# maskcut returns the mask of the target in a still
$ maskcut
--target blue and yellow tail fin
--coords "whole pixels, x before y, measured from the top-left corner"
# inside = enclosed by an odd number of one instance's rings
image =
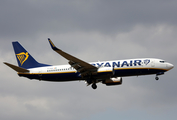
[[[40,67],[49,66],[49,65],[38,63],[25,49],[21,46],[19,42],[12,42],[13,47],[15,52],[16,57],[19,67],[27,69],[31,68]]]

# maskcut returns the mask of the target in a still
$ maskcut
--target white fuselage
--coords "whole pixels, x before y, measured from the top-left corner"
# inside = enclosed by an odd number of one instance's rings
[[[112,76],[112,72],[115,71],[114,76],[120,77],[125,76],[147,75],[150,74],[157,74],[157,75],[165,72],[173,68],[173,65],[160,59],[148,58],[138,58],[140,59],[136,59],[116,60],[111,61],[93,62],[89,63],[99,68],[96,75],[95,76],[96,79],[103,79],[108,77],[108,78]],[[31,71],[28,73],[17,73],[21,76],[27,77],[31,79],[38,79],[50,81],[67,81],[78,80],[82,80],[82,78],[79,73],[74,68],[69,65],[58,65],[54,66],[50,66],[27,69]]]

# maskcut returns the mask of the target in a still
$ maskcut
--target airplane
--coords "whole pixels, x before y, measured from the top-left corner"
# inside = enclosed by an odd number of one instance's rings
[[[159,78],[158,76],[163,74],[174,67],[174,65],[165,61],[161,59],[151,58],[139,58],[135,59],[117,60],[105,61],[93,62],[89,63],[84,61],[69,54],[56,47],[49,37],[48,40],[52,49],[59,54],[68,60],[68,65],[54,65],[56,66],[41,63],[37,62],[20,44],[19,42],[12,42],[18,64],[18,66],[5,62],[3,63],[5,64],[11,68],[16,71],[19,76],[26,77],[30,79],[36,79],[42,81],[62,82],[82,80],[86,82],[88,84],[86,85],[91,85],[93,89],[97,89],[97,85],[96,84],[100,82],[108,86],[119,85],[123,84],[122,83],[122,77],[130,76],[149,75],[154,74],[156,75],[155,79],[158,80]]]

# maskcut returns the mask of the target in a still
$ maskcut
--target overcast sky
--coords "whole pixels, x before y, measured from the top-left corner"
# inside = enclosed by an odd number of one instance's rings
[[[47,82],[18,77],[15,71],[4,65],[3,62],[8,62],[17,65],[17,63],[11,43],[13,41],[19,41],[38,62],[54,65],[66,64],[69,62],[53,51],[46,38],[50,37],[57,47],[87,62],[106,60],[111,60],[133,58],[142,58],[147,57],[163,59],[175,65],[177,64],[177,58],[176,54],[177,48],[177,0],[150,0],[146,1],[138,0],[75,0],[68,1],[64,0],[1,0],[0,3],[0,68],[0,120],[29,120],[33,119],[40,120],[91,120],[100,119],[105,120],[109,119],[154,120],[176,120],[177,116],[177,90],[176,67],[161,76],[159,81],[155,81],[155,75],[134,77],[123,77],[123,85],[108,87],[102,84],[98,83],[98,89],[94,90],[89,86],[87,87],[83,81],[69,82]]]

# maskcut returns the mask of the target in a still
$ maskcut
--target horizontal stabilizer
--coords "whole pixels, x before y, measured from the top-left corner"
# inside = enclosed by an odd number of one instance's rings
[[[16,66],[9,63],[4,62],[4,64],[5,64],[14,70],[18,72],[29,72],[29,70]]]

